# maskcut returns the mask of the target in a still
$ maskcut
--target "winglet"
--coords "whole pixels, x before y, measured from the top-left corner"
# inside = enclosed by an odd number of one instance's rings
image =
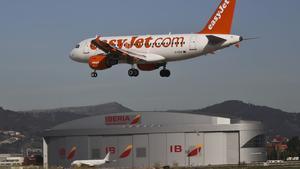
[[[201,31],[197,33],[204,34],[230,34],[232,25],[236,0],[222,0],[220,4],[214,13],[209,20],[205,27],[204,27],[202,31]]]

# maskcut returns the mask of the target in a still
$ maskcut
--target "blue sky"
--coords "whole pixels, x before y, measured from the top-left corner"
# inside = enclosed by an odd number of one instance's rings
[[[0,1],[0,49],[1,53],[0,72],[0,105],[7,109],[19,110],[40,109],[70,106],[77,106],[90,105],[116,101],[135,110],[189,109],[200,108],[230,99],[236,99],[256,104],[270,106],[293,112],[300,112],[300,77],[299,32],[300,28],[299,11],[300,1],[296,0],[254,0],[248,1],[238,0],[233,28],[233,33],[249,37],[260,36],[259,40],[247,41],[243,42],[240,49],[232,47],[218,52],[214,55],[210,55],[184,61],[169,63],[168,67],[173,75],[167,79],[159,77],[159,71],[147,72],[141,72],[138,78],[128,78],[127,71],[130,65],[120,65],[99,73],[99,78],[92,80],[89,76],[91,70],[87,65],[76,63],[67,58],[69,53],[76,43],[86,38],[93,37],[98,34],[105,36],[114,35],[180,33],[189,33],[201,30],[219,3],[217,0],[193,0],[187,1],[169,0],[161,1],[157,0],[147,1],[136,0],[128,1],[117,0],[113,1],[30,1]]]

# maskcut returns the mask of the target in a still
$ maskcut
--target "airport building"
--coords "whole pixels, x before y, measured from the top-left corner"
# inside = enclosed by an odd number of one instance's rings
[[[260,122],[246,121],[234,121],[233,119],[194,114],[173,112],[130,112],[128,113],[120,113],[101,115],[84,118],[64,123],[56,126],[44,132],[43,140],[44,166],[60,166],[69,167],[72,161],[76,160],[95,159],[102,159],[110,151],[112,161],[104,167],[143,168],[155,166],[194,166],[247,163],[262,161],[266,161],[265,141],[263,127]]]

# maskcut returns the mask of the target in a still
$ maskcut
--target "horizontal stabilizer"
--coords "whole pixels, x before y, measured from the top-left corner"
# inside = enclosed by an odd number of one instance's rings
[[[226,40],[226,39],[221,38],[213,35],[209,35],[205,36],[208,38],[208,44],[212,45],[221,44],[227,41]]]

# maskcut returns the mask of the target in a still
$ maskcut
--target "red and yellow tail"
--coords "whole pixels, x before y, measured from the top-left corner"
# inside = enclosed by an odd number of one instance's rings
[[[198,33],[205,34],[230,34],[232,25],[236,0],[222,0],[222,1],[218,7],[215,12],[209,20],[208,22],[202,31]]]

